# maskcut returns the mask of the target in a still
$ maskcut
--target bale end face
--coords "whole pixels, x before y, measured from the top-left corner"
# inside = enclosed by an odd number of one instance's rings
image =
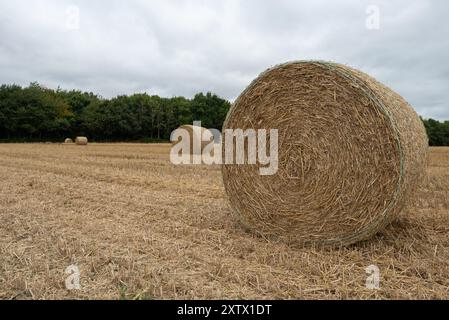
[[[261,74],[240,96],[233,105],[224,124],[224,129],[278,129],[279,169],[274,176],[260,176],[259,165],[223,165],[222,169],[224,185],[233,211],[240,221],[249,228],[265,236],[279,238],[292,243],[316,243],[328,245],[345,245],[369,238],[394,219],[412,195],[424,172],[427,160],[428,141],[424,127],[418,116],[403,98],[364,73],[339,64],[314,61],[301,61],[279,65]]]

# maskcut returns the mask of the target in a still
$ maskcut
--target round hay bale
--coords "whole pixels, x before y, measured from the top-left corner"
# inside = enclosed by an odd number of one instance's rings
[[[76,145],[80,145],[84,146],[88,144],[88,139],[85,137],[77,137],[75,140]]]
[[[64,143],[67,144],[72,144],[73,142],[73,140],[69,138],[65,139]]]
[[[207,129],[202,127],[195,127],[192,125],[184,125],[180,127],[179,128],[179,129],[183,129],[187,131],[189,133],[190,141],[190,149],[192,154],[196,153],[195,152],[193,148],[193,143],[194,139],[200,139],[197,141],[201,141],[201,150],[198,150],[200,155],[202,153],[204,149],[209,143],[210,142],[206,142],[202,141],[203,134],[207,131],[209,130]],[[175,141],[171,143],[174,144],[178,143],[178,141]],[[193,130],[196,128],[197,130]],[[200,129],[199,131],[198,128]]]
[[[366,74],[340,64],[318,61],[298,61],[279,65],[264,72],[243,92],[233,105],[224,124],[224,129],[278,129],[279,143],[279,169],[274,176],[260,176],[259,165],[223,165],[222,170],[224,185],[234,213],[246,227],[264,236],[296,244],[347,245],[369,238],[390,223],[398,214],[410,198],[423,177],[427,161],[428,139],[422,122],[410,105],[399,95]]]

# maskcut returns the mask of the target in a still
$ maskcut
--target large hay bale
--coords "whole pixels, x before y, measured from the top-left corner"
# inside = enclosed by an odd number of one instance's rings
[[[422,179],[427,161],[428,141],[424,126],[416,113],[402,97],[366,74],[340,64],[317,61],[299,61],[279,65],[261,74],[240,96],[233,105],[224,124],[224,129],[279,129],[279,170],[274,176],[260,176],[259,165],[223,165],[222,170],[224,183],[233,211],[244,225],[264,236],[276,238],[291,243],[317,243],[327,245],[345,245],[369,238],[393,220],[411,197],[414,190]]]
[[[87,137],[77,137],[75,140],[76,145],[80,145],[84,146],[88,144],[88,140]]]
[[[72,144],[73,142],[74,141],[70,138],[66,138],[68,139],[65,139],[64,143],[67,144]]]
[[[193,144],[194,139],[199,139],[196,141],[201,141],[201,146],[200,150],[196,150],[199,152],[196,152],[197,153],[201,154],[206,146],[211,142],[203,141],[202,142],[202,137],[204,137],[204,133],[208,131],[208,129],[202,127],[198,127],[190,125],[184,125],[178,128],[179,129],[183,129],[187,131],[189,135],[190,139],[190,146],[191,154],[195,154],[195,150],[194,151]],[[178,143],[178,141],[172,141],[173,145],[174,144]]]

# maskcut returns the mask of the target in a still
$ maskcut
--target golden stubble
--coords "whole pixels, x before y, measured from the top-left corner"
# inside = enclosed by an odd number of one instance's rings
[[[243,229],[231,213],[222,184],[220,166],[173,166],[169,160],[170,145],[120,144],[90,144],[86,146],[47,144],[0,144],[0,299],[301,299],[418,299],[449,298],[449,148],[431,148],[428,177],[412,202],[389,227],[371,239],[348,247],[329,249],[313,247],[293,248],[282,242],[272,242]],[[80,291],[70,291],[65,288],[66,268],[74,264],[80,268]],[[365,289],[366,267],[376,264],[381,272],[380,290]]]

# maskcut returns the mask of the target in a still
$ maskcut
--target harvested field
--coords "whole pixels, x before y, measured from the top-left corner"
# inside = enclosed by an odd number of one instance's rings
[[[219,167],[199,166],[174,166],[169,161],[169,145],[119,144],[90,144],[84,148],[60,144],[1,144],[0,150],[0,299],[290,299],[389,299],[393,298],[416,299],[449,298],[449,148],[432,148],[430,156],[429,176],[414,201],[390,227],[370,240],[341,249],[293,248],[281,243],[274,243],[245,231],[231,215],[224,191]],[[68,291],[65,286],[66,268],[71,265],[79,266],[81,290]],[[380,290],[370,290],[365,287],[367,275],[364,269],[375,264],[380,268]]]

